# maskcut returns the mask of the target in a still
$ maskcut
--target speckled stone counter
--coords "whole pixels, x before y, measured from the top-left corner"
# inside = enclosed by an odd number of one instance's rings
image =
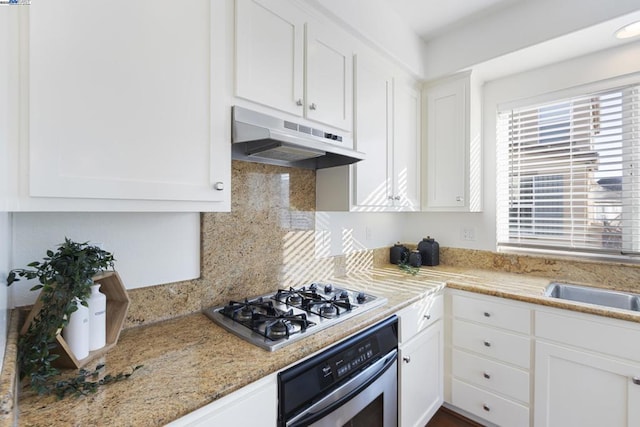
[[[388,298],[386,306],[364,313],[274,352],[269,352],[250,344],[219,327],[202,314],[192,314],[154,324],[124,330],[116,347],[97,363],[104,362],[111,373],[126,371],[139,364],[145,365],[128,380],[104,387],[97,394],[57,401],[54,397],[40,397],[23,391],[19,401],[19,426],[77,426],[86,425],[159,426],[182,416],[269,374],[279,371],[287,366],[379,321],[423,296],[443,289],[446,283],[448,287],[623,319],[640,322],[640,316],[621,310],[609,310],[583,304],[562,302],[542,296],[544,287],[549,284],[550,278],[488,270],[447,267],[424,268],[414,277],[392,265],[351,274],[335,279],[335,283],[364,290]]]

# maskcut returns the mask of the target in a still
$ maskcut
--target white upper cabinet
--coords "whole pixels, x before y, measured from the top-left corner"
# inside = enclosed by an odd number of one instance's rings
[[[420,93],[413,79],[380,56],[364,50],[355,55],[355,127],[354,131],[355,149],[366,154],[366,159],[349,166],[316,171],[317,209],[331,211],[415,211],[420,209]]]
[[[353,51],[349,39],[343,31],[329,22],[319,21],[291,1],[277,0],[236,0],[236,96],[250,101],[340,129],[350,131],[353,125]]]
[[[420,210],[420,143],[421,131],[420,127],[421,97],[413,82],[407,82],[397,78],[394,83],[394,111],[393,166],[393,205],[409,211]]]
[[[470,73],[462,73],[436,83],[427,85],[423,93],[425,109],[425,124],[426,128],[423,155],[424,173],[422,179],[422,189],[423,211],[477,211],[481,210],[480,195],[480,136],[479,125],[480,121],[479,100]]]
[[[269,1],[245,0],[236,0],[236,95],[240,97],[296,115],[302,115],[304,110],[304,30],[306,15],[292,4],[284,0]]]
[[[224,90],[225,78],[212,79],[213,51],[225,41],[213,37],[216,17],[225,6],[204,0],[194,0],[186,8],[168,0],[113,1],[50,0],[33,3],[23,10],[19,82],[22,92],[19,102],[22,127],[19,153],[29,161],[22,165],[14,210],[99,210],[212,211],[229,209],[230,189],[230,142],[226,131],[229,113],[213,102],[219,92]]]
[[[392,202],[393,182],[391,164],[393,145],[393,75],[377,64],[371,61],[367,61],[364,56],[359,55],[356,59],[356,91],[355,114],[356,118],[355,141],[356,149],[367,154],[366,160],[355,163],[352,167],[353,178],[353,205],[361,208],[390,206]]]
[[[316,23],[307,22],[306,47],[306,95],[305,112],[308,119],[327,124],[345,130],[351,130],[353,125],[353,52],[343,33]]]

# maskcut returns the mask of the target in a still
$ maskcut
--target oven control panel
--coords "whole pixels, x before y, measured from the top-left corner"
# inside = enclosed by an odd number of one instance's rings
[[[342,352],[332,358],[320,367],[321,382],[326,386],[359,371],[379,356],[380,352],[378,343],[374,336],[361,342],[356,346]]]

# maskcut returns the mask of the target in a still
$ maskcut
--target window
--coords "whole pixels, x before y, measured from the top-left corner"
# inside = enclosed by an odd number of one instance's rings
[[[609,255],[640,253],[640,111],[640,85],[632,85],[545,103],[498,111],[498,245],[501,249],[511,247],[549,251],[566,251],[574,253]]]

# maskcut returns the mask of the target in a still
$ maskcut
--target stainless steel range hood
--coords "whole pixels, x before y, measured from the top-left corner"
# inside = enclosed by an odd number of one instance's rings
[[[344,146],[347,142],[343,136],[294,122],[267,115],[234,105],[232,124],[232,159],[311,169],[319,169],[352,164],[365,158],[364,154],[353,150]]]

